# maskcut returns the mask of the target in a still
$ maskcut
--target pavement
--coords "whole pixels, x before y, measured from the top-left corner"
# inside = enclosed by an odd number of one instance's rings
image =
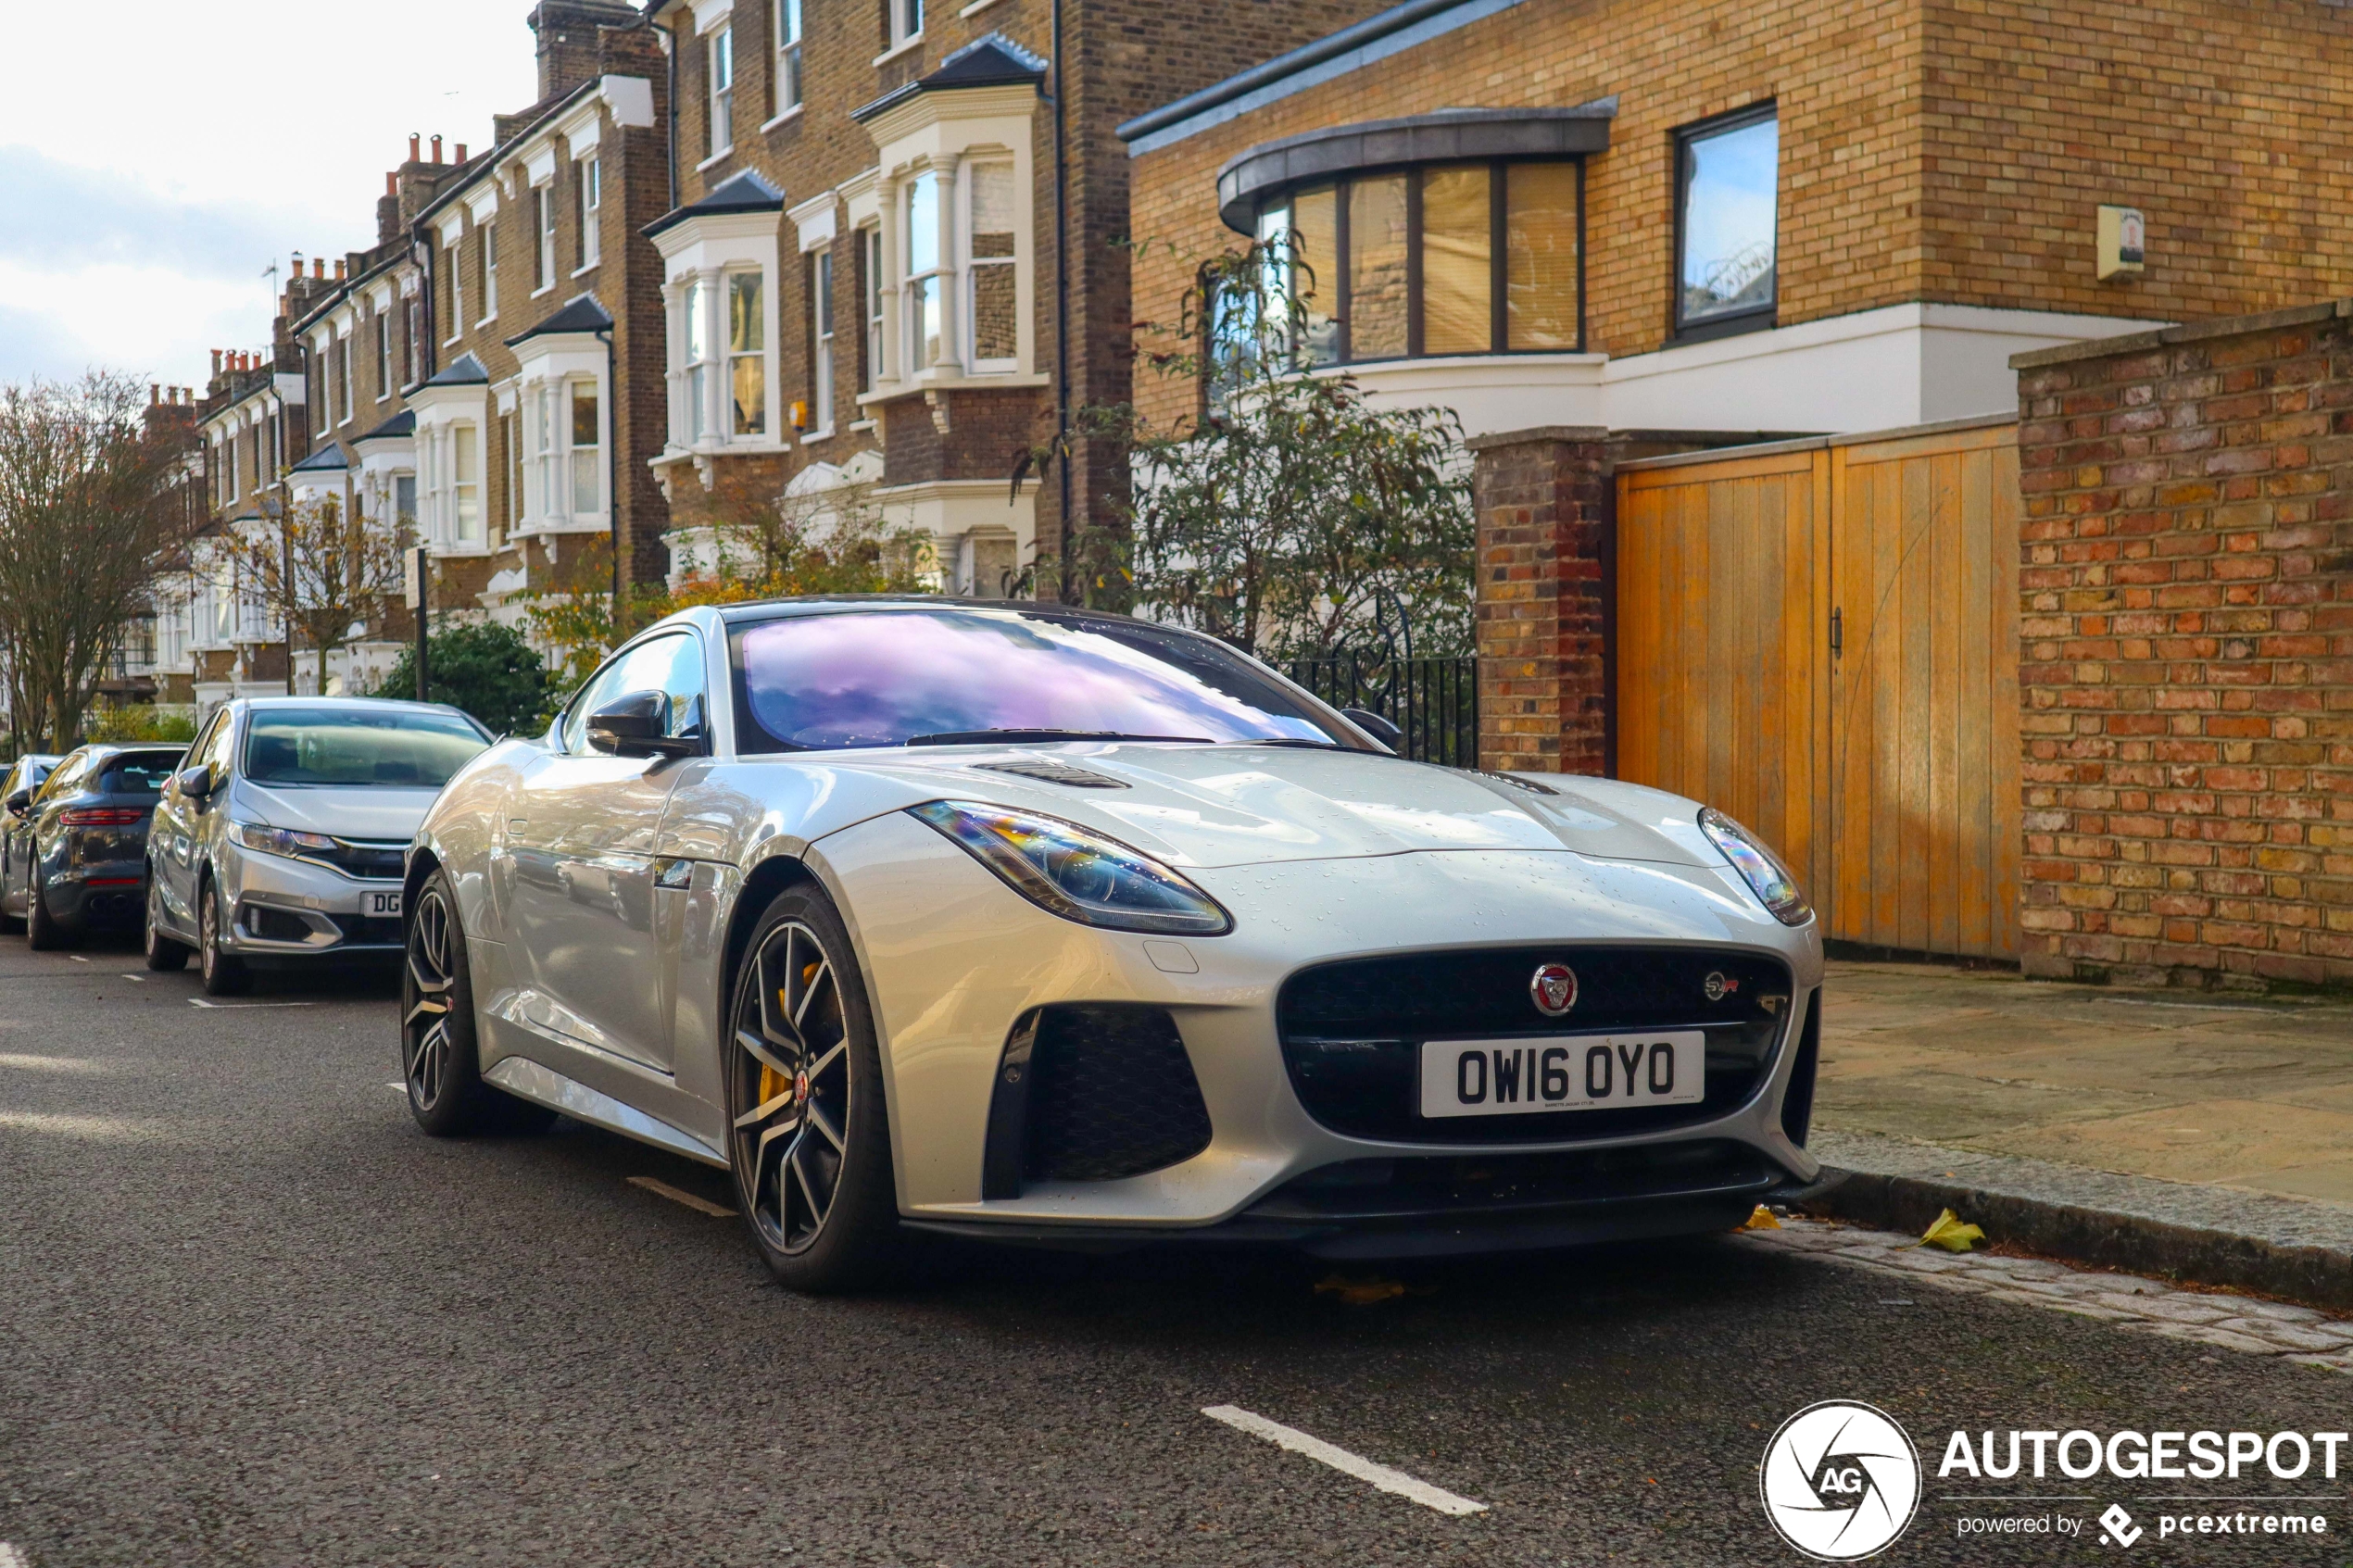
[[[125,1564],[875,1564],[878,1565],[1800,1564],[1766,1523],[1756,1467],[1775,1429],[1818,1399],[1866,1399],[1901,1422],[1924,1454],[1926,1499],[1883,1563],[2059,1563],[2100,1556],[2095,1521],[2112,1502],[2142,1522],[2188,1493],[2248,1514],[2326,1514],[2330,1539],[2173,1537],[2158,1562],[2340,1563],[2353,1477],[2191,1482],[1982,1483],[1935,1474],[1948,1434],[2003,1428],[2336,1431],[2346,1424],[2345,1318],[2032,1260],[1930,1255],[1897,1236],[1829,1223],[1560,1255],[1350,1272],[1348,1283],[1290,1255],[1150,1249],[1106,1259],[972,1248],[923,1286],[869,1298],[806,1299],[779,1291],[749,1251],[718,1173],[569,1122],[545,1136],[433,1141],[414,1129],[397,1089],[392,987],[330,975],[206,1008],[190,976],[146,976],[129,947],[56,956],[0,942],[0,1561],[44,1568]],[[1479,1508],[1453,1514],[1261,1437],[1227,1406]],[[1986,1517],[2071,1521],[2073,1535],[1964,1536]]]
[[[2335,998],[2250,999],[2127,991],[2025,980],[2013,972],[1911,964],[1834,962],[1830,967],[1813,1151],[1831,1166],[1863,1176],[1832,1203],[1849,1216],[1913,1227],[1944,1205],[1963,1210],[2000,1236],[2080,1259],[2257,1288],[2334,1306],[2353,1307],[2353,1004]]]

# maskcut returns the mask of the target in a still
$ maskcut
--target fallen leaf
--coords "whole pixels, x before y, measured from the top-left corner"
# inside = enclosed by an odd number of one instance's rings
[[[1980,1226],[1961,1222],[1949,1208],[1944,1210],[1924,1234],[1919,1244],[1958,1253],[1969,1252],[1974,1244],[1984,1239],[1984,1234]]]
[[[1770,1230],[1782,1228],[1779,1221],[1765,1205],[1758,1204],[1740,1229],[1746,1231]]]

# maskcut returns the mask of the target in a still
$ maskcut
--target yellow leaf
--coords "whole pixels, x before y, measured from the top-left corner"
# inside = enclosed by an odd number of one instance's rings
[[[1952,1252],[1969,1252],[1976,1243],[1984,1240],[1984,1234],[1980,1226],[1961,1222],[1950,1209],[1944,1209],[1923,1235],[1919,1245],[1935,1247]]]
[[[1752,1213],[1740,1228],[1746,1231],[1772,1230],[1781,1228],[1780,1223],[1767,1207],[1760,1204],[1755,1207]]]
[[[1381,1279],[1351,1280],[1338,1274],[1333,1274],[1317,1283],[1314,1287],[1316,1293],[1336,1294],[1343,1303],[1351,1305],[1368,1305],[1406,1294],[1406,1287],[1399,1282]]]

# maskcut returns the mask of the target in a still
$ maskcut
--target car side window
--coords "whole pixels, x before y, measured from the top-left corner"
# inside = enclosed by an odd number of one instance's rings
[[[34,797],[37,803],[71,791],[79,787],[81,777],[86,771],[89,759],[86,754],[76,753],[54,771]]]
[[[699,638],[684,633],[655,638],[631,647],[598,671],[576,696],[564,722],[563,746],[568,755],[585,753],[587,716],[613,699],[635,691],[661,690],[670,698],[669,734],[676,734],[702,720],[703,668]]]
[[[216,717],[213,727],[205,738],[200,748],[193,757],[192,765],[200,763],[210,770],[217,784],[226,778],[229,770],[233,724],[231,715],[224,711]]]

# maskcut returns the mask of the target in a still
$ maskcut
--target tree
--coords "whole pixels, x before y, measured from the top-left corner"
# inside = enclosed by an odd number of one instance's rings
[[[272,528],[267,521],[222,536],[218,546],[235,563],[239,577],[252,585],[253,595],[284,624],[294,627],[318,656],[318,684],[323,693],[330,655],[350,640],[350,627],[362,622],[386,599],[403,588],[404,551],[413,541],[408,521],[371,520],[357,508],[346,517],[339,496],[330,495],[294,504]]]
[[[1157,427],[1126,404],[1079,410],[1076,433],[1126,444],[1135,482],[1115,527],[1082,530],[1061,557],[1039,562],[1038,592],[1074,592],[1092,604],[1125,596],[1139,613],[1196,628],[1265,658],[1300,658],[1357,645],[1401,616],[1411,622],[1416,652],[1457,653],[1472,646],[1475,533],[1467,459],[1451,410],[1376,407],[1349,375],[1306,365],[1307,320],[1288,282],[1307,272],[1282,236],[1204,262],[1173,327],[1144,326],[1168,345],[1143,356],[1152,370],[1206,389],[1201,413]],[[1022,470],[1069,460],[1068,444],[1048,444]]]
[[[496,734],[527,734],[543,727],[554,706],[554,692],[543,659],[518,630],[497,622],[445,624],[428,637],[428,694],[431,700],[450,704],[472,715]],[[407,647],[372,696],[387,698],[412,699],[417,690],[414,647]]]
[[[152,580],[185,547],[193,526],[184,509],[168,504],[186,453],[173,438],[145,424],[145,388],[119,374],[93,370],[76,384],[44,382],[0,386],[0,633],[7,648],[6,681],[15,727],[27,743],[61,748],[80,732],[95,687],[131,619],[148,608]]]
[[[617,621],[610,592],[598,586],[610,581],[610,546],[598,539],[573,556],[560,586],[530,595],[526,615],[535,638],[562,656],[556,677],[559,688],[567,693],[585,680],[609,651],[657,620],[694,605],[738,603],[795,596],[935,591],[937,566],[928,533],[889,522],[870,482],[852,482],[767,501],[737,502],[720,514],[711,526],[712,562],[685,575],[674,589],[664,583],[637,584]]]

